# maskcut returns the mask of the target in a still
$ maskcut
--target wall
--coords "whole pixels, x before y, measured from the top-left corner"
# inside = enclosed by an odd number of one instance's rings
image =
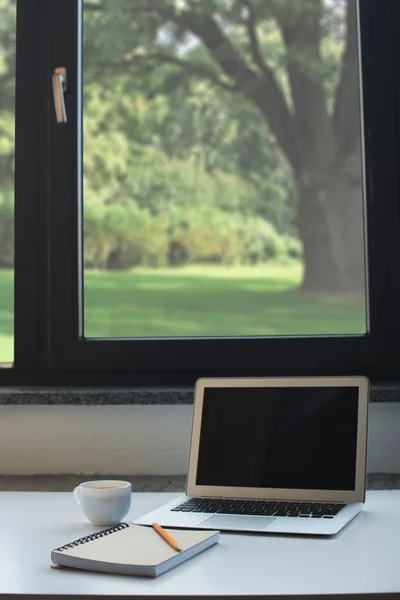
[[[107,405],[102,406],[0,405],[0,473],[4,475],[54,474],[73,473],[81,474],[160,475],[180,475],[186,473],[192,412],[192,405]],[[370,403],[368,446],[368,472],[400,473],[400,403]]]

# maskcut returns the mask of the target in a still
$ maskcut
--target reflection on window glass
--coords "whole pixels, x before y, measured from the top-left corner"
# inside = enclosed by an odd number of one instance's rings
[[[211,336],[326,334],[365,334],[366,320],[360,107],[356,6],[355,0],[223,0],[118,0],[95,2],[84,2],[84,244],[85,336],[92,337]]]
[[[12,363],[14,355],[13,351],[14,315],[13,303],[14,285],[14,119],[15,55],[15,37],[16,27],[15,0],[0,0],[0,363]]]

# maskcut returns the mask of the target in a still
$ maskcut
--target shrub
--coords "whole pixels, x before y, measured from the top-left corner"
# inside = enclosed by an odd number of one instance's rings
[[[119,269],[141,266],[179,265],[189,263],[254,264],[267,261],[301,257],[301,245],[293,238],[283,238],[265,215],[255,214],[255,186],[235,175],[217,171],[210,173],[195,165],[192,159],[178,159],[169,157],[159,150],[130,143],[130,154],[125,147],[120,151],[126,154],[126,163],[124,172],[102,183],[89,176],[85,182],[85,265],[89,267]],[[117,172],[121,165],[117,159],[114,166]]]
[[[103,206],[87,207],[84,214],[85,266],[98,268],[123,269],[135,266],[161,266],[166,264],[168,245],[165,228],[159,219],[151,216],[148,211],[139,208],[133,202],[128,205],[119,205],[115,204]]]
[[[293,258],[301,258],[301,246],[295,238],[285,238],[280,236],[272,224],[259,217],[245,217],[239,213],[225,212],[209,206],[198,210],[174,210],[169,213],[168,223],[169,239],[169,247],[168,258],[169,264],[175,265],[187,262],[208,262],[229,264],[233,263],[252,264],[275,260],[284,260],[289,250]]]
[[[166,232],[161,222],[156,218],[152,217],[148,211],[139,208],[133,203],[121,206],[115,205],[108,206],[105,215],[105,231],[113,240],[113,248],[108,257],[108,268],[114,268],[121,269],[139,265],[146,266],[161,266],[166,264],[167,244]]]
[[[253,185],[235,175],[219,171],[208,173],[200,167],[191,159],[178,159],[169,157],[160,150],[133,146],[129,166],[123,183],[120,187],[120,193],[124,198],[135,201],[138,206],[149,210],[152,215],[165,215],[171,207],[193,210],[205,207],[214,208],[228,212],[248,212],[252,210],[257,200],[257,195]]]
[[[273,260],[278,260],[283,257],[285,250],[282,238],[277,232],[272,224],[259,217],[252,217],[242,221],[241,226],[241,237],[243,245],[243,251],[244,261],[253,264]]]
[[[204,262],[229,264],[235,262],[240,262],[241,256],[240,240],[238,234],[238,218],[236,214],[222,211],[216,208],[206,206],[192,211],[184,210],[180,211],[174,210],[168,215],[169,247],[168,255],[170,264],[181,264],[185,262]]]
[[[285,251],[285,255],[290,259],[297,260],[302,260],[303,256],[303,249],[302,242],[298,239],[294,237],[288,236],[283,236],[283,242]]]
[[[112,239],[106,237],[104,229],[104,215],[106,207],[100,205],[95,207],[90,205],[84,207],[84,262],[86,267],[93,268],[106,268],[108,256],[112,248]]]
[[[0,267],[5,268],[12,268],[14,265],[14,207],[13,194],[12,190],[3,190],[0,196]]]
[[[167,212],[163,220],[132,202],[128,204],[116,204],[85,207],[84,221],[85,266],[94,268],[125,269],[137,266],[159,267],[168,264],[173,266],[188,263],[243,264],[254,264],[267,261],[300,260],[302,256],[301,242],[289,236],[280,236],[272,224],[259,217],[244,217],[238,213],[227,212],[207,206],[190,210],[175,207]],[[13,227],[6,228],[6,219],[0,223],[6,231],[3,237],[3,244],[11,248],[9,234]],[[8,256],[5,248],[4,257]]]

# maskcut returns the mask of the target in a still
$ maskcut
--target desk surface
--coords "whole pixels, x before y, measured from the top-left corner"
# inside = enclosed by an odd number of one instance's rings
[[[370,491],[364,510],[338,534],[331,538],[313,538],[291,536],[224,533],[218,544],[200,555],[155,579],[147,579],[74,571],[50,569],[50,550],[96,530],[84,520],[70,493],[50,492],[0,492],[1,518],[0,559],[0,595],[41,596],[51,594],[105,596],[201,596],[205,595],[244,596],[280,596],[343,594],[400,594],[400,491]],[[177,494],[133,493],[130,518],[134,519],[172,499]]]

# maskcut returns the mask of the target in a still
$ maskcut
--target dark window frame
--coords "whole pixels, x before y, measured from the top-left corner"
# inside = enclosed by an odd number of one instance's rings
[[[382,3],[360,0],[362,70],[364,97],[367,249],[369,278],[369,333],[365,336],[342,336],[247,338],[126,339],[83,339],[79,307],[82,268],[80,224],[82,216],[77,196],[81,191],[78,149],[79,66],[80,0],[75,0],[18,0],[16,91],[16,198],[15,323],[15,368],[0,372],[0,384],[15,383],[41,385],[90,385],[189,386],[200,376],[262,375],[269,376],[321,374],[326,375],[366,374],[373,382],[397,381],[400,362],[400,321],[397,317],[400,304],[400,205],[398,191],[398,172],[397,141],[399,133],[396,109],[396,19],[400,16],[395,0]],[[67,125],[57,125],[54,116],[51,82],[52,70],[58,66],[66,66],[68,71]]]

